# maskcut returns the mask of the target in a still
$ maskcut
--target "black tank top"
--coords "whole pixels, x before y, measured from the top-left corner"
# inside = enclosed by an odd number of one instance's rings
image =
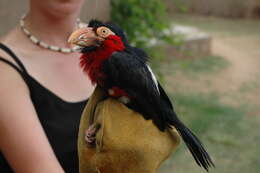
[[[54,151],[61,165],[66,173],[78,173],[78,171],[77,139],[80,119],[83,109],[86,104],[87,100],[82,101],[78,102],[69,102],[65,101],[43,86],[36,80],[28,74],[23,64],[13,52],[8,48],[4,45],[0,43],[0,48],[10,55],[18,65],[18,67],[9,61],[0,57],[0,61],[5,63],[9,65],[15,69],[19,73],[26,83],[28,87],[30,92],[30,96],[40,121],[43,128]],[[0,151],[0,173],[13,173],[5,158]],[[25,114],[20,116],[26,116]]]

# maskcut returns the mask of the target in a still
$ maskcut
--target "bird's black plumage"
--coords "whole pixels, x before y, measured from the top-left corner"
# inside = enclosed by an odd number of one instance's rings
[[[132,98],[132,103],[129,104],[129,107],[142,114],[145,119],[152,119],[155,125],[162,131],[173,126],[177,129],[198,164],[208,170],[208,167],[214,165],[210,157],[204,148],[199,140],[178,118],[168,97],[163,89],[159,83],[159,92],[157,89],[156,85],[153,80],[150,72],[147,67],[146,61],[140,57],[130,52],[115,52],[109,59],[105,61],[103,65],[103,70],[107,76],[108,82],[107,80],[108,87],[117,86],[121,88],[127,92]]]
[[[198,165],[204,168],[208,171],[208,168],[215,165],[197,137],[180,121],[175,112],[172,104],[166,93],[158,81],[153,80],[152,73],[147,64],[148,62],[148,55],[142,50],[129,45],[123,31],[117,26],[110,23],[102,24],[104,23],[94,20],[88,25],[91,27],[105,26],[109,28],[117,35],[121,37],[126,47],[124,51],[115,52],[107,59],[102,63],[102,70],[106,75],[106,79],[104,87],[107,89],[116,86],[124,90],[131,98],[131,102],[128,106],[134,110],[142,114],[145,119],[151,119],[158,128],[159,130],[163,131],[174,126],[182,137]]]

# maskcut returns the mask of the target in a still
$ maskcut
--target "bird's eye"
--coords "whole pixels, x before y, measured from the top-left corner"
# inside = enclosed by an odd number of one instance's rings
[[[109,28],[102,26],[103,27],[99,27],[96,32],[98,36],[103,37],[101,38],[106,38],[110,35],[114,35],[114,34]]]

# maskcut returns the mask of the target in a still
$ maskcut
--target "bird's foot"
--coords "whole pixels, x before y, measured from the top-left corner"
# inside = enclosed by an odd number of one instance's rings
[[[91,147],[95,147],[96,141],[96,134],[100,127],[100,126],[97,125],[97,124],[93,124],[86,130],[85,135],[85,140],[88,146]]]

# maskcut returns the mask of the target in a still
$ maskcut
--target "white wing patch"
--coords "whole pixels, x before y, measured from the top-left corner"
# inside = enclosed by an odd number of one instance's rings
[[[157,89],[158,93],[161,93],[159,91],[158,82],[152,70],[148,64],[146,64],[147,67],[152,76],[152,78],[154,82]]]

